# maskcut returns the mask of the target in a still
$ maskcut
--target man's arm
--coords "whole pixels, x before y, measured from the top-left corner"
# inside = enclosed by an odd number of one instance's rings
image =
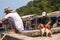
[[[50,20],[47,24],[47,25],[51,24],[51,22]]]
[[[47,24],[50,25],[51,23],[51,18],[49,16],[48,19],[49,20]]]
[[[3,17],[2,22],[5,22],[6,20],[6,18],[4,18]]]
[[[11,14],[10,13],[6,15],[2,20],[2,22],[5,22],[7,18],[9,18]]]
[[[48,19],[49,20],[47,24],[49,24],[47,25],[51,24],[51,18],[49,16]]]

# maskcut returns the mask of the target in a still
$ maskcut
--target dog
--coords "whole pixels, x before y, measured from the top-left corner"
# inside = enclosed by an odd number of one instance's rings
[[[43,36],[45,32],[45,28],[42,28],[41,31],[41,35],[43,38]]]
[[[51,30],[50,30],[46,28],[45,30],[46,34],[46,36],[53,37],[51,36],[52,34]]]
[[[50,33],[50,37],[52,34],[51,30],[50,30],[46,28],[42,28],[41,30],[41,34],[42,38],[43,36],[46,31],[46,35],[47,37]]]

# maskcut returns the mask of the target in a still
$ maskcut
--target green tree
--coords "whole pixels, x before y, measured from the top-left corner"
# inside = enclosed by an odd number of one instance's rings
[[[24,15],[33,14],[40,14],[44,11],[48,12],[59,11],[60,11],[60,0],[35,0],[28,2],[29,3],[25,6],[23,6],[21,7],[16,9],[16,10],[20,15]]]

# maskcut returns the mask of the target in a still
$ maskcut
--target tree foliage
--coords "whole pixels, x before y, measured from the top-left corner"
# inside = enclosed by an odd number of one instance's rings
[[[60,9],[60,0],[35,0],[28,2],[29,3],[25,6],[23,6],[21,7],[16,9],[16,10],[20,15],[24,15],[33,14],[40,14],[44,11],[48,12],[59,11]]]

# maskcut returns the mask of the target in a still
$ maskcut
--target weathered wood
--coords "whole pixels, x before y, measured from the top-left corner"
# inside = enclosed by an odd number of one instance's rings
[[[27,37],[23,35],[19,35],[13,34],[6,35],[4,39],[2,40],[60,40],[60,33],[52,35],[51,39],[50,37]]]
[[[30,30],[28,31],[22,31],[22,33],[21,34],[29,36],[32,36],[41,35],[41,34],[40,30]],[[60,27],[55,27],[57,28],[53,28],[51,29],[52,33],[60,32]]]
[[[40,30],[31,30],[29,31],[24,31],[20,34],[17,34],[13,33],[15,34],[7,33],[3,33],[3,35],[6,34],[4,38],[2,39],[5,40],[35,40],[35,39],[31,37],[27,37],[29,36],[40,35],[39,31],[40,33]],[[58,32],[59,31],[60,33],[60,27],[56,27],[58,28],[52,28],[51,30],[54,34],[54,32]],[[22,34],[23,34],[23,35],[22,36]],[[28,36],[25,36],[26,35]]]
[[[15,34],[5,33],[1,35],[7,34],[5,36],[2,40],[27,40],[25,39],[30,40],[33,38],[30,37],[19,34]]]

